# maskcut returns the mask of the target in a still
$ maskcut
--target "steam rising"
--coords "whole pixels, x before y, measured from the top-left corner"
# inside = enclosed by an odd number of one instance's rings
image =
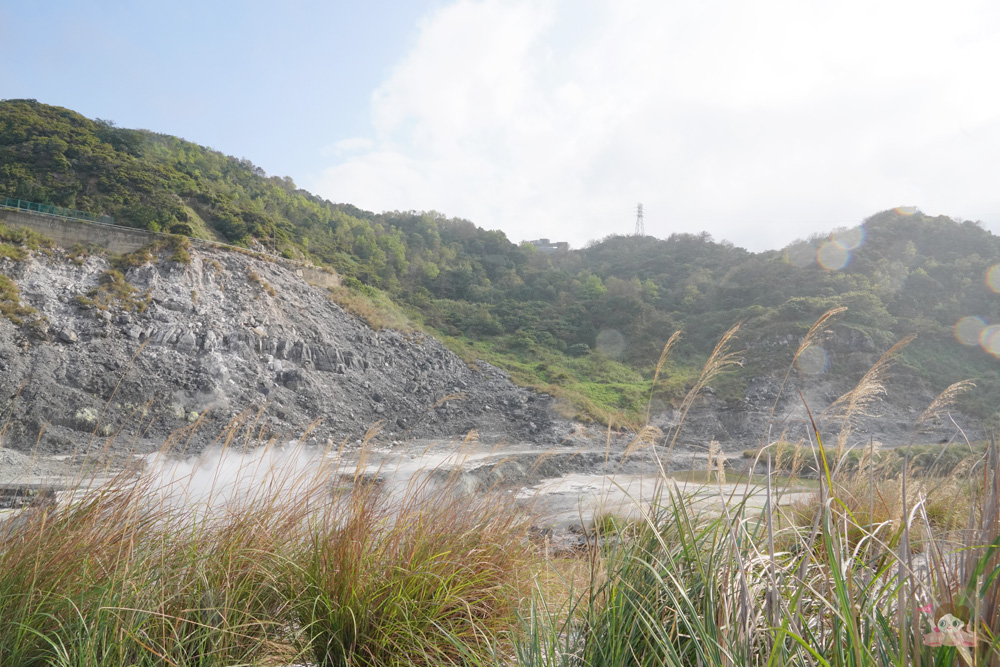
[[[262,504],[277,506],[286,503],[328,503],[360,482],[376,483],[389,501],[411,500],[444,484],[458,492],[473,492],[476,485],[462,468],[490,458],[490,452],[473,453],[468,443],[458,443],[447,451],[402,455],[378,455],[366,450],[352,460],[337,452],[292,442],[284,446],[267,446],[244,451],[231,448],[214,447],[195,457],[177,460],[159,453],[147,457],[143,479],[148,488],[147,497],[150,505],[190,511],[195,518],[222,517],[239,509]]]
[[[300,501],[311,495],[330,478],[333,469],[323,450],[295,445],[285,447],[264,447],[244,452],[218,447],[207,450],[200,456],[181,460],[171,459],[157,453],[147,458],[145,475],[150,485],[150,502],[175,507],[186,507],[212,515],[259,502],[291,502]]]

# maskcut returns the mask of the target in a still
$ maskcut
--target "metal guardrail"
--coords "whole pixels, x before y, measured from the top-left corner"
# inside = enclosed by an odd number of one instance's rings
[[[114,224],[114,216],[95,214],[83,211],[11,198],[5,198],[1,207],[7,209],[25,211],[65,218],[80,220],[104,224]]]

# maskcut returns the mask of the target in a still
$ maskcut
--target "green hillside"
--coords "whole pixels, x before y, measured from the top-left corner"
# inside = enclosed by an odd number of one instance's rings
[[[375,324],[421,327],[438,335],[463,356],[483,358],[509,370],[516,380],[563,397],[566,413],[612,420],[638,416],[648,398],[653,369],[664,341],[679,328],[685,337],[657,386],[661,400],[669,402],[681,394],[720,335],[735,322],[744,321],[739,344],[748,350],[745,369],[715,386],[721,398],[739,399],[744,378],[760,373],[784,373],[798,337],[828,308],[842,304],[850,309],[838,321],[829,372],[856,373],[858,366],[910,332],[919,334],[902,363],[937,390],[958,379],[975,378],[980,388],[965,398],[964,408],[984,418],[995,414],[1000,378],[998,360],[977,345],[961,345],[953,331],[962,317],[977,316],[987,324],[1000,323],[1000,298],[987,287],[986,272],[1000,261],[1000,239],[975,223],[890,210],[870,217],[860,228],[794,244],[785,250],[754,254],[704,235],[675,234],[666,239],[612,236],[584,249],[548,254],[511,242],[502,232],[480,229],[469,221],[423,212],[370,213],[347,204],[334,204],[300,189],[287,177],[270,176],[247,160],[233,158],[178,138],[87,119],[72,111],[27,100],[0,101],[0,195],[112,215],[118,224],[215,239],[246,246],[263,245],[289,257],[304,257],[332,267],[345,277],[345,287],[331,295]]]

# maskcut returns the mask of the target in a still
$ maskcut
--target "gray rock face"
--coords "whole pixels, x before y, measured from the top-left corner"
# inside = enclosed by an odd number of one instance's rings
[[[484,440],[530,440],[547,443],[553,437],[548,398],[515,387],[501,371],[485,364],[474,370],[432,338],[389,330],[375,331],[333,303],[323,291],[308,285],[287,268],[235,253],[193,250],[191,264],[159,263],[130,269],[125,278],[147,302],[145,310],[128,312],[115,302],[107,310],[82,308],[75,297],[89,293],[109,267],[105,258],[90,256],[80,266],[59,257],[35,256],[3,270],[18,282],[23,299],[45,316],[48,326],[31,331],[0,319],[0,404],[10,415],[2,446],[24,449],[39,447],[45,452],[69,452],[82,445],[104,446],[103,433],[112,433],[116,443],[152,451],[172,438],[176,445],[196,450],[224,435],[228,426],[242,424],[238,443],[305,437],[320,443],[356,443],[372,425],[380,424],[382,441],[461,436],[475,428]],[[247,279],[253,271],[261,282]]]
[[[115,302],[105,310],[81,307],[79,298],[94,289],[109,266],[106,259],[90,255],[80,266],[56,255],[36,255],[23,262],[3,261],[2,271],[16,280],[24,300],[46,317],[39,326],[19,327],[0,317],[0,445],[63,454],[85,447],[103,448],[110,437],[116,446],[150,451],[172,442],[174,447],[198,450],[235,428],[234,444],[305,437],[319,444],[356,445],[372,425],[381,425],[380,441],[460,437],[475,429],[483,441],[523,441],[581,447],[587,443],[565,438],[573,425],[553,419],[549,399],[514,386],[505,372],[481,361],[474,370],[432,338],[388,330],[374,331],[284,267],[239,254],[206,250],[193,252],[189,266],[166,262],[133,268],[125,275],[145,309],[127,310]],[[769,377],[751,378],[740,401],[724,401],[707,389],[687,415],[678,437],[675,455],[704,456],[709,441],[717,440],[729,456],[778,438],[809,441],[810,429],[799,391],[816,415],[851,387],[878,357],[880,347],[860,332],[848,332],[827,342],[829,356],[844,370],[840,375],[818,374],[790,382],[774,408],[781,380]],[[899,372],[874,418],[859,420],[852,433],[852,445],[873,438],[888,445],[953,438],[955,426],[946,418],[930,432],[914,435],[911,426],[935,393]],[[652,423],[670,434],[681,416],[670,405],[653,405]],[[782,348],[789,356],[799,341],[787,338],[761,340],[756,345]],[[960,414],[954,417],[971,438],[982,437],[982,429]],[[837,421],[821,423],[825,442],[836,442]],[[622,433],[615,446],[626,446],[630,438]]]
[[[704,467],[710,441],[714,440],[729,458],[739,457],[744,450],[757,448],[778,440],[807,443],[816,441],[809,412],[815,421],[825,445],[836,447],[845,423],[842,410],[827,410],[840,397],[853,389],[880,355],[871,339],[848,330],[843,337],[831,336],[824,345],[832,360],[842,367],[841,371],[790,375],[783,389],[781,377],[759,376],[750,378],[740,400],[722,400],[709,386],[697,399],[681,425],[675,450],[685,466]],[[844,433],[847,447],[867,446],[871,439],[889,447],[917,443],[934,443],[987,437],[987,432],[979,421],[952,408],[940,417],[917,426],[917,419],[935,398],[936,392],[900,365],[894,365],[887,377],[884,394],[879,394],[868,407],[853,414]],[[653,413],[652,424],[672,435],[680,420],[679,410],[665,409]],[[789,348],[789,358],[800,341],[789,338],[784,343]]]

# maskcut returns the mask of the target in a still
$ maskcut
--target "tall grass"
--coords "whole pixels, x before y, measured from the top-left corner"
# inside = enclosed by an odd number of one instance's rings
[[[811,498],[785,503],[771,483],[771,446],[760,451],[769,467],[765,489],[723,487],[721,476],[716,484],[722,507],[709,508],[692,494],[683,492],[664,477],[652,502],[641,503],[642,519],[637,525],[601,519],[603,538],[587,555],[593,573],[589,587],[553,610],[543,589],[531,601],[522,617],[526,632],[518,645],[518,664],[570,667],[629,665],[1000,665],[1000,457],[995,446],[944,478],[913,480],[910,462],[877,468],[872,455],[859,457],[849,472],[844,464],[851,452],[843,436],[836,449],[824,449],[815,428],[816,447],[801,454],[818,459],[812,468],[821,472],[820,489]],[[828,411],[848,434],[859,414],[870,414],[883,391],[888,364],[906,340],[891,349],[861,381]],[[976,639],[975,647],[926,645],[924,637],[945,612],[959,616]],[[927,410],[937,412],[967,384],[950,386]],[[813,335],[835,312],[825,314],[809,334]],[[762,508],[750,498],[762,492],[767,496]],[[664,443],[668,457],[673,438]]]
[[[825,503],[814,503],[806,521],[778,518],[773,543],[768,538],[770,515],[738,499],[724,511],[693,511],[693,499],[666,484],[639,526],[632,525],[591,557],[602,574],[577,603],[552,614],[539,599],[526,614],[527,637],[522,641],[519,665],[920,665],[1000,665],[1000,616],[997,611],[1000,529],[996,514],[1000,476],[995,448],[979,472],[986,489],[978,484],[969,497],[972,502],[967,527],[944,534],[931,525],[923,509],[928,499],[916,495],[911,504],[899,499],[890,516],[855,511],[857,503],[844,502],[840,482],[825,494]],[[976,649],[924,646],[922,634],[930,632],[936,616],[954,609],[979,637]],[[920,552],[913,553],[908,546],[920,542]]]
[[[526,534],[517,514],[494,504],[495,499],[465,497],[448,484],[428,489],[423,482],[418,489],[408,488],[399,503],[388,507],[375,500],[378,491],[373,487],[351,492],[347,501],[315,523],[305,553],[299,560],[298,575],[304,587],[295,611],[316,663],[324,666],[371,665],[425,665],[460,664],[463,654],[487,655],[499,638],[510,632],[519,599],[517,576],[527,563]]]
[[[248,455],[223,454],[191,465],[149,461],[144,470],[124,472],[103,488],[57,505],[34,506],[5,522],[0,530],[0,665],[199,665],[279,664],[296,661],[325,665],[458,664],[460,654],[489,656],[513,627],[520,592],[518,576],[527,560],[526,524],[520,514],[484,495],[472,500],[450,485],[419,474],[407,487],[388,494],[382,486],[345,472],[336,457],[302,457],[265,449]]]
[[[791,467],[806,458],[821,476],[816,494],[791,500],[774,486],[772,465],[788,448],[773,443],[757,450],[769,470],[764,488],[726,484],[722,469],[695,497],[661,474],[653,500],[635,499],[637,521],[600,516],[578,558],[551,560],[529,540],[528,520],[506,495],[463,493],[456,473],[392,476],[371,470],[368,448],[350,462],[344,453],[238,446],[231,434],[220,439],[221,447],[195,461],[171,461],[166,450],[184,443],[181,433],[157,457],[101,486],[48,505],[37,504],[0,524],[0,665],[218,666],[307,664],[327,667],[381,665],[533,665],[549,667],[607,667],[621,665],[1000,665],[1000,457],[995,446],[975,450],[945,476],[915,478],[911,447],[898,465],[880,465],[874,443],[854,453],[845,441],[825,449],[814,426],[815,447],[793,447]],[[858,414],[872,412],[895,348],[827,413],[849,431]],[[966,620],[976,646],[927,646],[924,636],[945,612]],[[683,416],[707,383],[739,361],[729,350],[736,328],[723,338],[680,409]],[[680,424],[667,433],[646,425],[627,451],[654,450],[665,474]],[[924,415],[939,414],[965,384],[948,388]],[[834,311],[823,316],[796,354],[814,342]],[[720,502],[703,502],[707,488]]]

